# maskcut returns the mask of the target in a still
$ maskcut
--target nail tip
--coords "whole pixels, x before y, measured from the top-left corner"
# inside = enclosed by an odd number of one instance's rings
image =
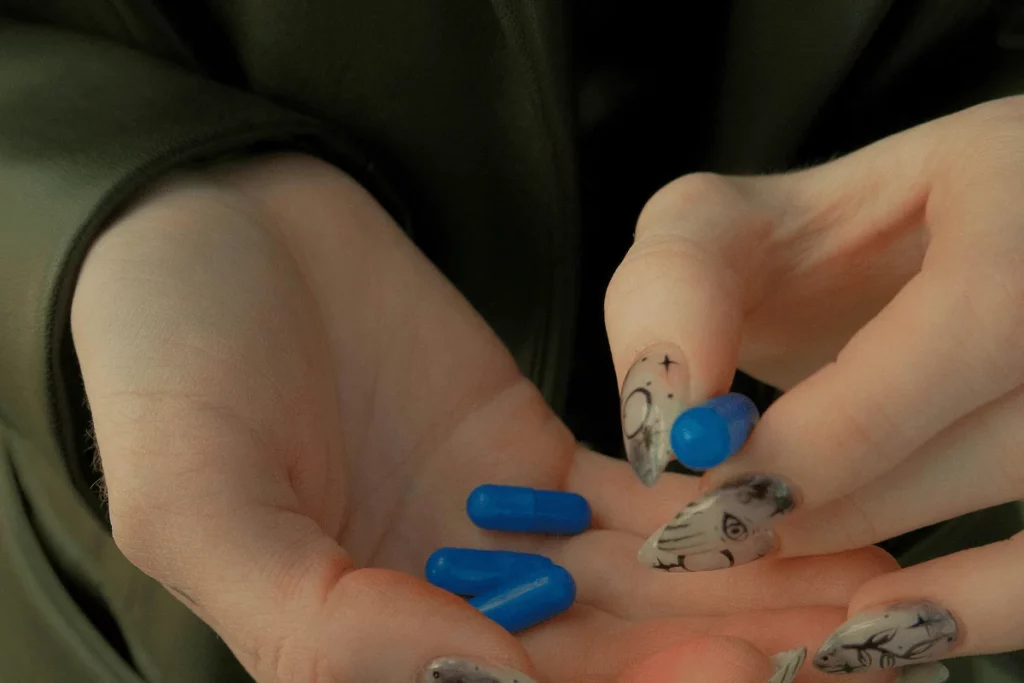
[[[431,660],[422,670],[418,678],[419,683],[535,683],[532,678],[516,670],[503,667],[491,666],[479,664],[467,659],[451,656],[442,656]]]
[[[778,653],[769,658],[775,670],[768,683],[791,683],[795,679],[798,672],[803,666],[807,656],[807,647],[800,647]]]
[[[916,665],[905,667],[901,672],[900,676],[897,680],[897,683],[946,683],[949,678],[949,671],[947,667],[937,661],[933,663]]]
[[[634,456],[631,452],[627,459],[637,478],[645,485],[649,487],[653,487],[663,472],[666,465],[661,464],[656,456],[648,453],[638,456]]]
[[[638,471],[637,473],[640,480],[646,487],[650,488],[654,487],[660,477],[660,473],[654,471],[640,472]]]

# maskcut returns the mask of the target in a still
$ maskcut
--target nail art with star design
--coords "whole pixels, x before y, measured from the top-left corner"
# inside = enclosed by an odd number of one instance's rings
[[[943,607],[927,601],[894,604],[882,609],[859,614],[842,625],[821,647],[815,655],[814,664],[818,669],[827,673],[856,673],[869,670],[886,669],[935,661],[946,655],[955,644],[958,636],[958,625],[951,613]]]
[[[668,464],[675,457],[671,450],[670,434],[673,423],[678,416],[689,407],[689,374],[680,349],[673,344],[663,343],[650,348],[637,359],[625,376],[621,393],[621,420],[627,459],[642,482],[648,486],[653,486]]]

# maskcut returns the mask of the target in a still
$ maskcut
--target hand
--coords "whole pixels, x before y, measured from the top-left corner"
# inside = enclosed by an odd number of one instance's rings
[[[829,553],[866,545],[969,512],[1024,497],[1024,388],[1024,98],[991,102],[897,135],[817,168],[768,177],[686,176],[654,195],[639,219],[635,244],[614,277],[606,299],[607,326],[619,376],[630,388],[642,378],[655,381],[651,410],[624,412],[648,432],[648,442],[632,445],[638,469],[662,467],[667,456],[664,433],[679,411],[726,391],[736,368],[789,391],[767,411],[740,453],[704,476],[705,498],[655,535],[652,553],[681,561],[690,554],[743,546],[739,539],[779,537],[782,558]],[[869,581],[854,595],[849,612],[856,616],[820,653],[815,664],[830,672],[907,664],[941,656],[998,652],[1024,647],[1023,535],[1009,541],[964,552]],[[628,376],[630,365],[645,355],[652,357]],[[664,356],[673,362],[651,367]]]
[[[580,449],[485,324],[361,188],[334,168],[306,157],[277,157],[169,181],[140,201],[90,251],[73,299],[73,330],[104,466],[114,538],[129,560],[173,591],[219,633],[251,674],[262,683],[412,680],[437,656],[474,660],[502,683],[521,675],[494,670],[503,666],[555,681],[670,678],[674,681],[766,680],[772,670],[765,655],[809,643],[836,627],[856,586],[894,566],[880,550],[855,551],[840,558],[785,560],[729,575],[694,577],[690,583],[650,574],[635,564],[635,552],[658,519],[696,491],[696,480],[677,477],[654,496],[633,480],[628,466]],[[565,614],[524,634],[521,643],[457,598],[418,579],[430,551],[450,545],[542,552],[575,574],[579,603]],[[590,499],[594,529],[573,538],[520,537],[481,532],[465,518],[465,496],[482,482],[575,490]],[[477,680],[461,663],[426,670],[426,679]]]

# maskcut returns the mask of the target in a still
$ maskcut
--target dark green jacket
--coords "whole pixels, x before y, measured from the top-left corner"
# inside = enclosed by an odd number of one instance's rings
[[[1024,16],[985,0],[735,0],[731,3],[581,2],[574,8],[549,0],[0,0],[0,681],[231,681],[245,678],[218,640],[186,610],[122,559],[109,539],[89,463],[88,418],[68,332],[70,301],[78,269],[92,240],[135,192],[174,167],[276,149],[303,149],[339,165],[371,189],[504,338],[523,368],[559,410],[565,407],[580,281],[587,301],[600,300],[600,272],[580,275],[580,255],[614,228],[629,239],[628,206],[599,204],[600,194],[641,197],[654,183],[691,170],[767,171],[827,157],[904,126],[992,97],[1024,92]],[[643,187],[628,180],[635,169],[601,160],[629,160],[630,140],[642,140],[653,159]],[[580,34],[580,13],[605,17],[603,38]],[[607,39],[617,10],[629,5],[632,19]],[[647,65],[629,61],[654,42],[662,46]],[[622,192],[601,192],[609,182],[622,182]]]

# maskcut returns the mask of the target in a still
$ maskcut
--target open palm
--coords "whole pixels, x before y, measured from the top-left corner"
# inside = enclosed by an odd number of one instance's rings
[[[890,559],[871,549],[825,558],[769,561],[725,572],[674,576],[645,570],[634,558],[644,537],[697,493],[695,480],[670,476],[651,491],[635,481],[629,466],[579,448],[483,321],[366,194],[338,171],[309,158],[287,157],[172,181],[140,203],[93,247],[74,300],[73,328],[102,453],[115,538],[129,559],[173,590],[218,631],[256,679],[269,682],[407,678],[433,656],[460,654],[525,669],[553,681],[607,680],[658,652],[713,633],[743,637],[765,653],[818,643],[844,618],[847,599],[862,582],[893,567]],[[578,583],[578,602],[569,612],[522,635],[518,641],[459,600],[417,578],[430,551],[452,545],[543,552],[570,570]],[[571,538],[502,535],[478,530],[465,518],[465,496],[480,483],[503,483],[578,491],[594,509],[593,529]]]

